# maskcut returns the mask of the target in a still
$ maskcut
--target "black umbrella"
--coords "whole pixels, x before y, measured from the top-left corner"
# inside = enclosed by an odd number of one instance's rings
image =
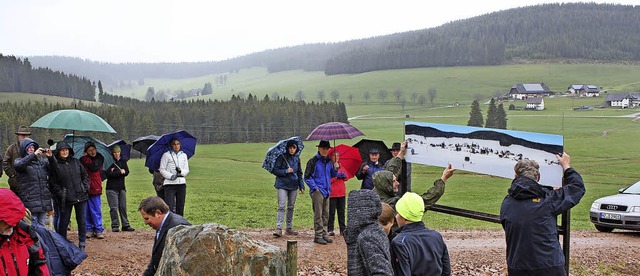
[[[139,137],[135,139],[132,143],[132,148],[142,153],[142,154],[146,155],[149,147],[151,145],[160,138],[160,136],[154,135],[149,135],[147,136]]]
[[[388,160],[392,158],[391,153],[386,145],[383,141],[377,140],[362,139],[352,146],[358,148],[359,151],[362,158],[363,162],[369,161],[369,151],[374,148],[379,150],[380,154],[379,162],[383,164]]]

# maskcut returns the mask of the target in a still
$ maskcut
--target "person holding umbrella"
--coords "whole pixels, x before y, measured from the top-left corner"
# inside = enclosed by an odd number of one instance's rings
[[[78,229],[78,247],[84,251],[86,244],[86,215],[89,186],[89,181],[87,172],[79,160],[74,158],[72,146],[63,141],[59,141],[56,146],[56,158],[58,166],[50,183],[50,188],[52,193],[56,198],[59,203],[60,214],[59,223],[56,227],[56,232],[66,238],[71,217],[72,209],[75,209],[75,213]]]
[[[107,199],[110,210],[112,232],[119,232],[119,223],[118,214],[122,223],[122,231],[134,231],[135,229],[130,226],[127,215],[126,196],[125,177],[129,175],[129,169],[127,164],[127,160],[121,157],[121,147],[118,145],[113,145],[111,149],[114,162],[106,171],[107,178],[106,191]]]
[[[373,174],[379,171],[383,170],[383,163],[379,162],[380,154],[380,150],[376,148],[369,149],[369,160],[363,162],[359,170],[357,171],[356,176],[357,179],[362,180],[361,189],[367,189],[371,190],[374,188],[373,181]]]
[[[341,236],[346,228],[345,223],[346,191],[346,187],[345,183],[346,177],[335,177],[331,179],[331,184],[329,208],[328,229],[329,236],[334,236],[335,215],[337,210],[338,224]],[[330,156],[335,168],[346,176],[347,172],[340,162],[340,153],[332,148],[329,152],[329,156]]]
[[[170,150],[163,153],[160,162],[159,171],[165,179],[163,184],[164,188],[164,199],[171,211],[172,211],[181,216],[184,216],[184,210],[186,194],[186,177],[189,173],[188,155],[181,150],[181,141],[176,138],[172,138],[169,142]]]
[[[285,233],[288,235],[298,235],[298,232],[292,230],[292,222],[295,204],[297,196],[298,189],[302,195],[304,192],[304,188],[303,175],[299,155],[300,151],[296,140],[286,140],[286,152],[279,155],[272,170],[270,172],[276,176],[274,187],[277,189],[278,197],[278,205],[276,226],[276,230],[273,235],[277,237],[282,237],[282,226],[285,214],[285,203],[286,205],[286,229]]]
[[[328,218],[329,208],[329,199],[331,184],[331,178],[340,176],[345,177],[344,173],[339,173],[336,169],[334,164],[328,156],[328,153],[331,147],[329,141],[321,140],[318,146],[318,153],[311,158],[307,163],[304,175],[304,179],[309,187],[309,192],[312,199],[312,203],[314,214],[314,227],[315,235],[314,242],[320,244],[325,245],[333,242],[327,235]]]

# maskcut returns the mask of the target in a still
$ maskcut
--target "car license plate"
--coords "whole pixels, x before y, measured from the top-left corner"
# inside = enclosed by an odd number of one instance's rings
[[[618,214],[602,213],[601,212],[600,218],[605,219],[620,220],[622,215]]]

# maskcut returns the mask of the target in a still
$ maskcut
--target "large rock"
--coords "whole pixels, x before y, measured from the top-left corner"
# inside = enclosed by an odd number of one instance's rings
[[[281,275],[285,275],[286,265],[286,251],[277,247],[258,240],[253,239],[235,229],[230,229],[225,226],[217,224],[203,224],[205,225],[177,226],[168,232],[165,248],[156,275]]]

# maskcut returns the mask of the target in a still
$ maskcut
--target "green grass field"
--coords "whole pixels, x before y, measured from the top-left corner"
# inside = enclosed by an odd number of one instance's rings
[[[413,103],[411,93],[426,95],[428,88],[436,88],[438,92],[434,104],[469,103],[475,94],[482,94],[487,98],[498,91],[507,92],[516,83],[536,83],[543,82],[549,86],[552,91],[563,92],[571,85],[586,83],[597,85],[610,92],[639,91],[640,87],[637,76],[640,75],[640,66],[611,64],[516,64],[518,65],[447,67],[378,71],[359,74],[326,76],[321,72],[288,71],[269,74],[265,68],[243,69],[236,73],[227,73],[227,83],[223,85],[215,85],[215,79],[219,74],[187,79],[145,79],[145,85],[123,90],[107,91],[114,94],[143,99],[149,87],[154,87],[156,92],[168,89],[172,91],[202,88],[207,81],[213,84],[213,94],[199,97],[205,99],[228,100],[231,96],[242,93],[246,96],[250,93],[261,98],[265,95],[271,96],[274,92],[293,100],[297,91],[303,91],[305,101],[318,101],[317,92],[321,90],[325,92],[325,100],[331,100],[330,93],[335,90],[340,93],[340,101],[357,104],[365,104],[364,92],[368,91],[371,97],[368,103],[379,103],[383,102],[378,96],[378,91],[387,89],[388,95],[384,102],[389,103],[394,102],[393,93],[399,88],[407,102]],[[348,99],[350,95],[354,96],[352,102]]]
[[[364,133],[368,139],[384,140],[389,145],[404,138],[404,121],[411,121],[466,125],[473,95],[480,93],[488,97],[498,91],[507,91],[513,84],[544,81],[555,91],[563,91],[572,83],[587,83],[599,85],[611,92],[640,90],[637,80],[640,70],[639,66],[576,64],[539,64],[475,67],[428,68],[374,72],[355,75],[326,76],[322,73],[294,71],[269,74],[261,67],[228,74],[228,83],[224,86],[214,86],[214,94],[206,98],[225,99],[240,92],[261,95],[277,92],[292,99],[296,91],[303,90],[307,101],[317,100],[315,92],[322,89],[328,94],[335,89],[341,93],[340,100],[346,103],[350,122]],[[639,122],[624,116],[640,110],[600,109],[574,112],[573,107],[584,105],[600,106],[607,94],[598,98],[576,99],[565,97],[545,98],[546,111],[508,110],[508,129],[552,134],[563,135],[566,150],[572,157],[572,165],[583,175],[587,188],[587,193],[580,204],[572,210],[572,228],[577,229],[594,229],[588,218],[589,207],[596,198],[616,193],[619,189],[636,182],[640,177],[639,162],[632,139],[639,134]],[[196,154],[190,161],[191,173],[188,177],[186,216],[192,223],[216,222],[236,228],[274,228],[277,203],[273,176],[260,167],[267,149],[274,143],[242,143],[238,144],[198,145]],[[438,203],[444,205],[497,214],[511,180],[459,171],[448,181],[445,194]],[[144,227],[136,207],[142,198],[155,194],[143,159],[134,158],[129,163],[132,172],[127,179],[129,215],[134,227]],[[425,217],[425,223],[436,229],[500,229],[499,225],[429,211]],[[122,95],[142,98],[148,86],[154,86],[156,90],[198,88],[208,81],[214,83],[214,75],[184,80],[145,80],[145,86],[117,92]],[[394,89],[401,88],[407,98],[413,92],[425,93],[429,87],[438,88],[438,94],[433,104],[420,105],[411,102],[404,106],[392,103]],[[413,191],[420,192],[426,190],[441,173],[441,168],[413,165]],[[311,198],[306,193],[298,197],[294,220],[295,228],[312,228]],[[42,100],[43,95],[34,95],[32,99],[20,93],[2,93],[2,100],[18,101],[27,99]],[[303,164],[314,154],[317,141],[307,141],[302,156]],[[103,197],[104,226],[110,228],[106,198]],[[390,94],[383,105],[377,95],[379,89],[387,89]],[[359,181],[353,179],[347,182],[348,189],[359,189]],[[367,104],[362,97],[363,91],[370,91],[372,96]],[[522,108],[525,104],[520,101],[505,103],[505,109],[511,104]],[[361,138],[335,142],[353,145]],[[347,97],[350,93],[354,95],[352,104]],[[299,133],[304,139],[309,133]],[[486,113],[486,105],[482,104],[482,110]],[[3,178],[1,186],[8,186]]]
[[[618,189],[636,182],[640,177],[640,162],[629,140],[638,135],[638,123],[629,118],[615,116],[631,114],[634,110],[597,109],[589,111],[573,111],[570,106],[577,101],[562,97],[547,99],[548,111],[508,111],[508,129],[563,135],[565,139],[565,149],[572,157],[572,165],[583,175],[587,188],[587,193],[580,204],[572,210],[572,229],[594,229],[588,218],[588,212],[591,202],[597,198],[616,193]],[[260,167],[264,156],[271,143],[242,143],[237,144],[199,145],[195,156],[190,160],[191,174],[187,177],[188,183],[185,215],[193,224],[216,222],[236,228],[274,228],[277,202],[273,176]],[[396,105],[350,105],[348,109],[350,117],[357,117],[350,122],[366,134],[365,138],[384,140],[388,145],[403,138],[404,120],[426,122],[465,125],[468,118],[469,106],[402,109]],[[445,194],[437,204],[497,214],[511,181],[507,179],[459,171],[448,181]],[[134,158],[128,163],[132,172],[127,179],[129,216],[134,227],[145,228],[137,211],[137,206],[141,199],[154,194],[151,177],[144,165],[144,159]],[[500,225],[428,211],[424,222],[436,229],[499,229]],[[442,168],[414,165],[413,174],[413,191],[420,192],[426,190],[441,173]],[[300,228],[312,228],[311,198],[306,193],[298,196],[293,227]],[[302,154],[303,164],[314,154],[317,141],[306,141],[306,147]],[[104,226],[109,230],[110,222],[106,198],[103,197]],[[347,182],[348,190],[359,188],[359,180],[353,179]],[[339,140],[335,143],[355,144],[360,138],[350,140]],[[587,105],[601,100],[581,100]],[[407,113],[412,118],[406,119]]]

